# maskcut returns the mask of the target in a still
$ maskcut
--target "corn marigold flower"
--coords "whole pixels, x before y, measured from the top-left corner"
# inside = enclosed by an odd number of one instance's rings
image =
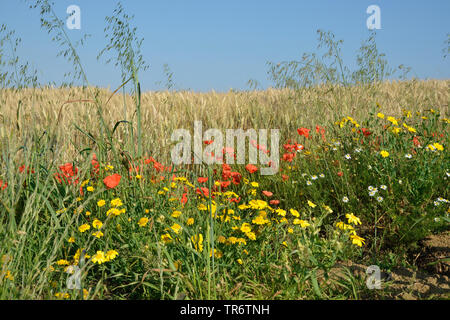
[[[66,265],[69,265],[70,264],[69,261],[65,260],[66,259],[62,259],[60,260],[59,260],[55,263],[60,266]]]
[[[93,223],[92,221],[92,225],[95,229],[99,229],[101,228],[103,224],[100,220],[96,219],[94,219]]]
[[[110,261],[114,259],[118,256],[118,252],[115,250],[110,250],[106,252],[105,257],[106,261]]]
[[[250,231],[250,232],[245,233],[245,234],[249,239],[254,241],[255,239],[256,241],[256,237],[255,233]]]
[[[193,244],[196,251],[201,252],[203,251],[203,235],[201,234],[197,234],[199,235],[195,235],[191,236],[191,240]]]
[[[141,227],[145,227],[147,224],[149,220],[147,217],[143,217],[138,221],[138,225]]]
[[[112,207],[119,207],[123,205],[123,204],[120,198],[116,198],[112,200],[111,199],[110,203]]]
[[[360,247],[365,244],[365,239],[355,234],[351,234],[353,235],[350,235],[351,240],[352,238],[352,243]]]
[[[388,152],[384,150],[383,149],[380,153],[380,155],[384,158],[388,157],[389,156],[389,152]]]
[[[92,234],[92,235],[96,237],[96,238],[100,238],[104,236],[103,232],[99,231],[97,231]]]
[[[182,227],[178,224],[174,223],[176,224],[174,224],[170,227],[172,231],[173,230],[177,235],[182,229]]]
[[[172,242],[173,239],[169,233],[167,233],[162,235],[161,236],[161,240],[166,244]]]
[[[251,231],[251,225],[248,223],[243,223],[241,226],[240,230],[244,233],[247,233]]]
[[[299,225],[303,228],[305,228],[311,225],[307,222],[307,221],[296,218],[295,220],[294,218],[293,224],[295,225]]]
[[[105,255],[103,251],[97,251],[95,255],[93,256],[92,257],[92,262],[95,263],[101,264],[107,261]]]
[[[350,214],[346,214],[346,218],[348,219],[348,223],[351,224],[357,225],[362,223],[361,222],[360,219],[353,214],[354,213],[348,213]]]
[[[97,203],[97,206],[100,207],[104,206],[106,204],[105,200],[101,199],[103,200],[99,200]]]
[[[298,211],[294,209],[290,209],[290,212],[293,216],[298,218],[299,216],[300,218],[300,215]]]
[[[308,201],[308,205],[313,208],[317,207],[316,206],[316,204],[315,204],[309,200]]]
[[[82,225],[78,228],[81,233],[83,233],[88,230],[90,229],[90,225],[88,224],[84,224]]]

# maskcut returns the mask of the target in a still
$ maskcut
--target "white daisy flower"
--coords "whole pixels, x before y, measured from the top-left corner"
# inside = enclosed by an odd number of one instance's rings
[[[349,201],[349,198],[345,196],[345,197],[342,198],[342,200],[345,204],[346,203]]]

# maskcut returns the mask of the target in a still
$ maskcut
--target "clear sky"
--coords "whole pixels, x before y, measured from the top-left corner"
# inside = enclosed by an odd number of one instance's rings
[[[450,31],[450,0],[418,0],[308,0],[221,0],[122,0],[126,12],[135,15],[134,24],[140,37],[144,38],[142,53],[151,67],[139,76],[144,90],[155,90],[164,89],[163,65],[167,63],[174,74],[174,82],[177,89],[191,89],[197,91],[226,91],[230,89],[247,89],[247,80],[256,79],[264,89],[272,84],[267,75],[266,61],[277,62],[301,58],[302,53],[315,51],[317,44],[317,29],[334,32],[337,39],[344,39],[342,50],[344,61],[350,67],[354,66],[356,53],[362,41],[370,35],[365,23],[368,17],[366,10],[369,5],[378,5],[381,10],[381,30],[377,30],[377,43],[380,51],[385,53],[391,66],[404,64],[412,68],[411,75],[420,78],[450,79],[450,57],[444,60],[442,51],[447,35]],[[47,33],[40,28],[39,11],[29,9],[24,0],[0,0],[0,24],[5,23],[23,39],[19,54],[37,68],[43,81],[61,81],[63,74],[71,68],[63,58],[56,58],[58,48]],[[105,17],[112,14],[117,1],[109,0],[56,0],[55,12],[66,21],[68,5],[76,4],[81,8],[81,30],[67,30],[69,35],[76,41],[83,32],[91,35],[87,43],[79,52],[91,85],[114,88],[120,84],[120,70],[96,59],[98,52],[107,44],[104,37]]]

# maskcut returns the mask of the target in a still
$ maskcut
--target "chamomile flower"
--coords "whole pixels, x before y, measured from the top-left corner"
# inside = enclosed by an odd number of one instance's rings
[[[375,199],[379,202],[382,202],[383,201],[383,197],[379,196]]]
[[[349,198],[345,196],[342,198],[342,200],[345,204],[346,203],[349,201]]]
[[[412,155],[408,153],[409,154],[405,154],[405,158],[410,159],[412,158]]]
[[[307,187],[308,186],[312,185],[312,182],[308,180],[306,183]]]
[[[346,154],[345,157],[348,161],[349,160],[351,159],[351,155],[350,154]]]
[[[382,185],[379,187],[383,190],[387,190],[387,186],[386,185]]]

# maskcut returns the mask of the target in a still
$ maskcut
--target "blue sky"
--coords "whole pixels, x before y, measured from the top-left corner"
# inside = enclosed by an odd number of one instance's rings
[[[142,53],[151,67],[139,76],[144,90],[157,90],[164,89],[163,65],[167,63],[174,74],[174,81],[177,89],[189,89],[197,91],[226,91],[230,89],[247,89],[247,80],[252,79],[259,81],[263,89],[272,85],[267,75],[266,61],[276,62],[299,59],[304,52],[315,52],[317,44],[317,29],[334,32],[337,39],[344,39],[342,50],[344,63],[353,68],[357,50],[369,34],[366,23],[368,16],[366,10],[369,5],[378,5],[381,10],[381,30],[377,30],[377,43],[380,51],[386,53],[389,63],[393,66],[404,64],[412,68],[411,76],[422,78],[450,79],[450,57],[444,60],[442,51],[447,34],[450,30],[450,0],[419,1],[391,0],[342,0],[297,1],[233,0],[222,1],[206,0],[122,0],[126,12],[135,15],[134,25],[138,28],[138,36],[144,38]],[[39,11],[30,10],[23,0],[0,0],[0,24],[5,23],[23,39],[19,54],[37,68],[43,81],[62,81],[64,73],[71,68],[63,58],[56,58],[58,48],[45,31],[40,28]],[[81,30],[67,30],[70,37],[76,41],[83,32],[91,35],[87,43],[79,52],[90,83],[97,86],[114,88],[120,84],[120,71],[114,67],[96,59],[98,52],[107,44],[104,37],[105,17],[112,14],[117,1],[109,0],[57,0],[55,10],[61,18],[66,19],[66,8],[73,3],[81,8]]]

